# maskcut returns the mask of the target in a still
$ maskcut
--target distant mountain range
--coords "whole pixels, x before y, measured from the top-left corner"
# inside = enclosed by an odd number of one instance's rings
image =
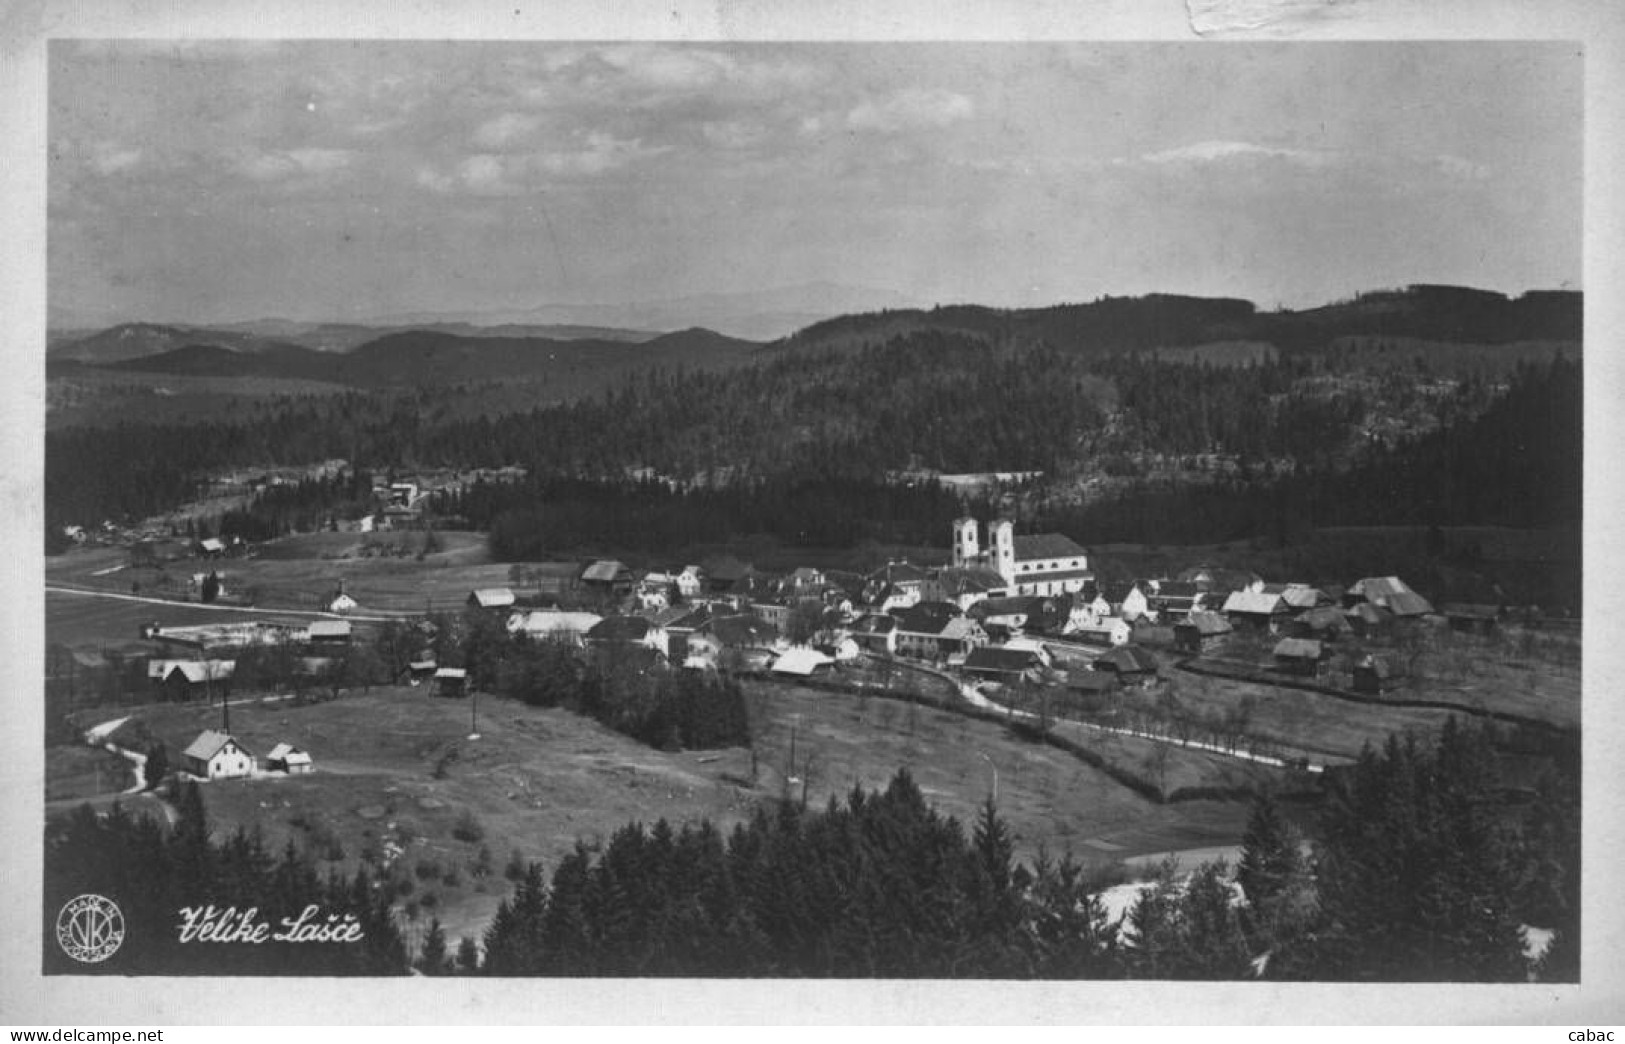
[[[757,291],[703,294],[645,301],[594,303],[548,303],[510,308],[383,314],[355,320],[312,321],[277,318],[206,324],[169,323],[164,326],[284,341],[321,350],[346,350],[392,330],[432,329],[464,336],[546,337],[563,340],[593,339],[635,342],[650,339],[660,333],[702,327],[744,340],[766,341],[784,337],[804,327],[834,316],[917,305],[921,302],[892,291],[826,282],[815,282]],[[114,323],[96,322],[87,314],[58,307],[51,312],[52,344],[67,344]]]
[[[659,335],[641,341],[602,339],[557,340],[543,337],[465,336],[434,330],[411,330],[380,335],[347,351],[323,351],[287,343],[255,339],[251,335],[215,336],[230,331],[200,331],[143,325],[116,328],[61,348],[49,358],[51,372],[60,375],[89,368],[129,373],[238,378],[263,377],[303,379],[368,388],[441,385],[494,380],[555,378],[579,386],[584,376],[606,376],[654,364],[706,368],[731,365],[748,359],[760,345],[697,329]],[[236,346],[188,341],[202,333],[217,341],[235,341]],[[135,345],[158,346],[157,352],[131,357]]]
[[[964,334],[998,348],[1045,344],[1067,354],[1093,355],[1145,351],[1196,361],[1213,347],[1216,357],[1259,358],[1274,352],[1332,349],[1352,338],[1405,340],[1412,347],[1450,344],[1456,353],[1509,344],[1578,346],[1582,335],[1582,296],[1576,292],[1531,292],[1517,297],[1460,287],[1416,286],[1365,294],[1321,308],[1261,313],[1247,300],[1156,295],[1027,309],[997,309],[972,305],[920,309],[885,309],[824,319],[768,344],[697,327],[657,334],[632,326],[562,325],[532,321],[476,326],[458,320],[402,327],[306,323],[275,319],[208,328],[132,323],[57,342],[47,352],[51,372],[59,375],[81,366],[125,372],[198,376],[299,378],[359,387],[378,387],[539,378],[562,389],[589,390],[651,364],[712,369],[790,353],[856,350],[924,330]],[[830,288],[831,300],[845,290]],[[770,304],[771,295],[751,299]]]

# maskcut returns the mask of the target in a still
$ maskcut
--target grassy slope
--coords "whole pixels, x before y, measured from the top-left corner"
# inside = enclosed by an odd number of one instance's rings
[[[751,756],[747,749],[670,753],[650,750],[575,714],[486,698],[478,704],[481,739],[469,741],[470,703],[435,699],[419,689],[389,688],[317,705],[249,704],[232,707],[231,728],[257,754],[284,740],[312,751],[317,769],[312,776],[209,783],[204,796],[218,830],[258,826],[274,847],[292,838],[325,854],[331,838],[343,848],[334,869],[352,869],[364,848],[390,840],[404,845],[397,872],[414,880],[413,901],[431,893],[452,937],[480,932],[508,887],[499,874],[513,848],[552,867],[579,839],[593,844],[629,821],[710,819],[725,827],[745,817],[759,800],[780,794],[793,726],[800,774],[809,780],[809,801],[817,806],[857,785],[880,787],[901,767],[908,768],[937,807],[967,822],[992,785],[988,757],[999,768],[999,799],[1026,857],[1040,844],[1091,859],[1236,842],[1245,823],[1246,804],[1207,802],[1158,807],[1060,750],[1025,742],[994,725],[875,697],[866,700],[788,686],[752,686],[759,721],[759,786],[750,790]],[[178,754],[201,728],[219,724],[217,707],[161,705],[139,711],[141,719]],[[95,780],[82,751],[56,748],[47,759],[54,811],[69,807]],[[455,839],[452,831],[465,811],[477,818],[497,865],[497,875],[480,882],[471,871],[480,845]],[[433,862],[441,869],[434,878],[420,878],[408,868]],[[109,788],[128,782],[109,770],[102,781]]]

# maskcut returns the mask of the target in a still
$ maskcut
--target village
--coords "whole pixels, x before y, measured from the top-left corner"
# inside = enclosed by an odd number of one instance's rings
[[[868,573],[806,566],[770,573],[728,554],[665,569],[635,570],[616,559],[514,565],[511,585],[474,587],[461,600],[462,615],[499,624],[509,637],[564,643],[586,659],[635,665],[639,671],[721,672],[856,691],[873,683],[866,669],[879,662],[949,684],[970,706],[1131,728],[1148,738],[1317,770],[1327,759],[1304,754],[1315,745],[1272,742],[1234,728],[1200,737],[1154,709],[1172,671],[1320,692],[1353,700],[1442,700],[1416,666],[1431,633],[1478,635],[1540,628],[1539,612],[1492,604],[1433,604],[1396,576],[1360,577],[1340,586],[1195,563],[1172,577],[1100,580],[1088,550],[1061,533],[1017,534],[1012,520],[953,521],[945,564],[924,566],[899,557]],[[235,563],[255,557],[257,548],[206,536],[187,548],[179,574],[190,576],[184,590],[145,600],[152,617],[112,657],[58,643],[48,664],[47,703],[58,712],[79,709],[110,692],[138,700],[144,675],[150,700],[227,706],[243,693],[292,688],[336,697],[359,685],[402,684],[453,699],[470,696],[473,680],[458,646],[437,639],[447,615],[368,605],[341,579],[297,615],[269,610],[262,616],[233,592]],[[204,780],[312,769],[313,753],[280,744],[262,760],[222,727],[202,730],[175,769]],[[423,531],[427,492],[415,479],[377,483],[378,514],[345,524],[348,532]],[[388,655],[356,655],[387,624],[391,635]],[[191,614],[177,621],[166,607],[185,604]]]

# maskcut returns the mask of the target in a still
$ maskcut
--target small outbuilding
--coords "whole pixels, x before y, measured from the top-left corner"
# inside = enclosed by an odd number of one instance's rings
[[[434,676],[436,688],[435,696],[459,698],[468,696],[468,682],[467,671],[462,668],[441,667],[436,669]]]
[[[313,768],[311,756],[303,750],[283,741],[274,746],[267,756],[268,767],[272,770],[292,775],[310,773]]]
[[[1384,658],[1372,656],[1366,656],[1355,665],[1352,672],[1352,685],[1356,692],[1375,695],[1380,695],[1394,688],[1398,681],[1397,673],[1390,662]]]

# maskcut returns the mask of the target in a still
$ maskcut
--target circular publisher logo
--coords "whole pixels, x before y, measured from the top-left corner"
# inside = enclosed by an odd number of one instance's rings
[[[112,901],[96,894],[85,894],[70,900],[62,909],[57,920],[56,932],[59,945],[70,958],[85,963],[96,963],[109,959],[120,947],[125,937],[125,924],[121,909]]]

